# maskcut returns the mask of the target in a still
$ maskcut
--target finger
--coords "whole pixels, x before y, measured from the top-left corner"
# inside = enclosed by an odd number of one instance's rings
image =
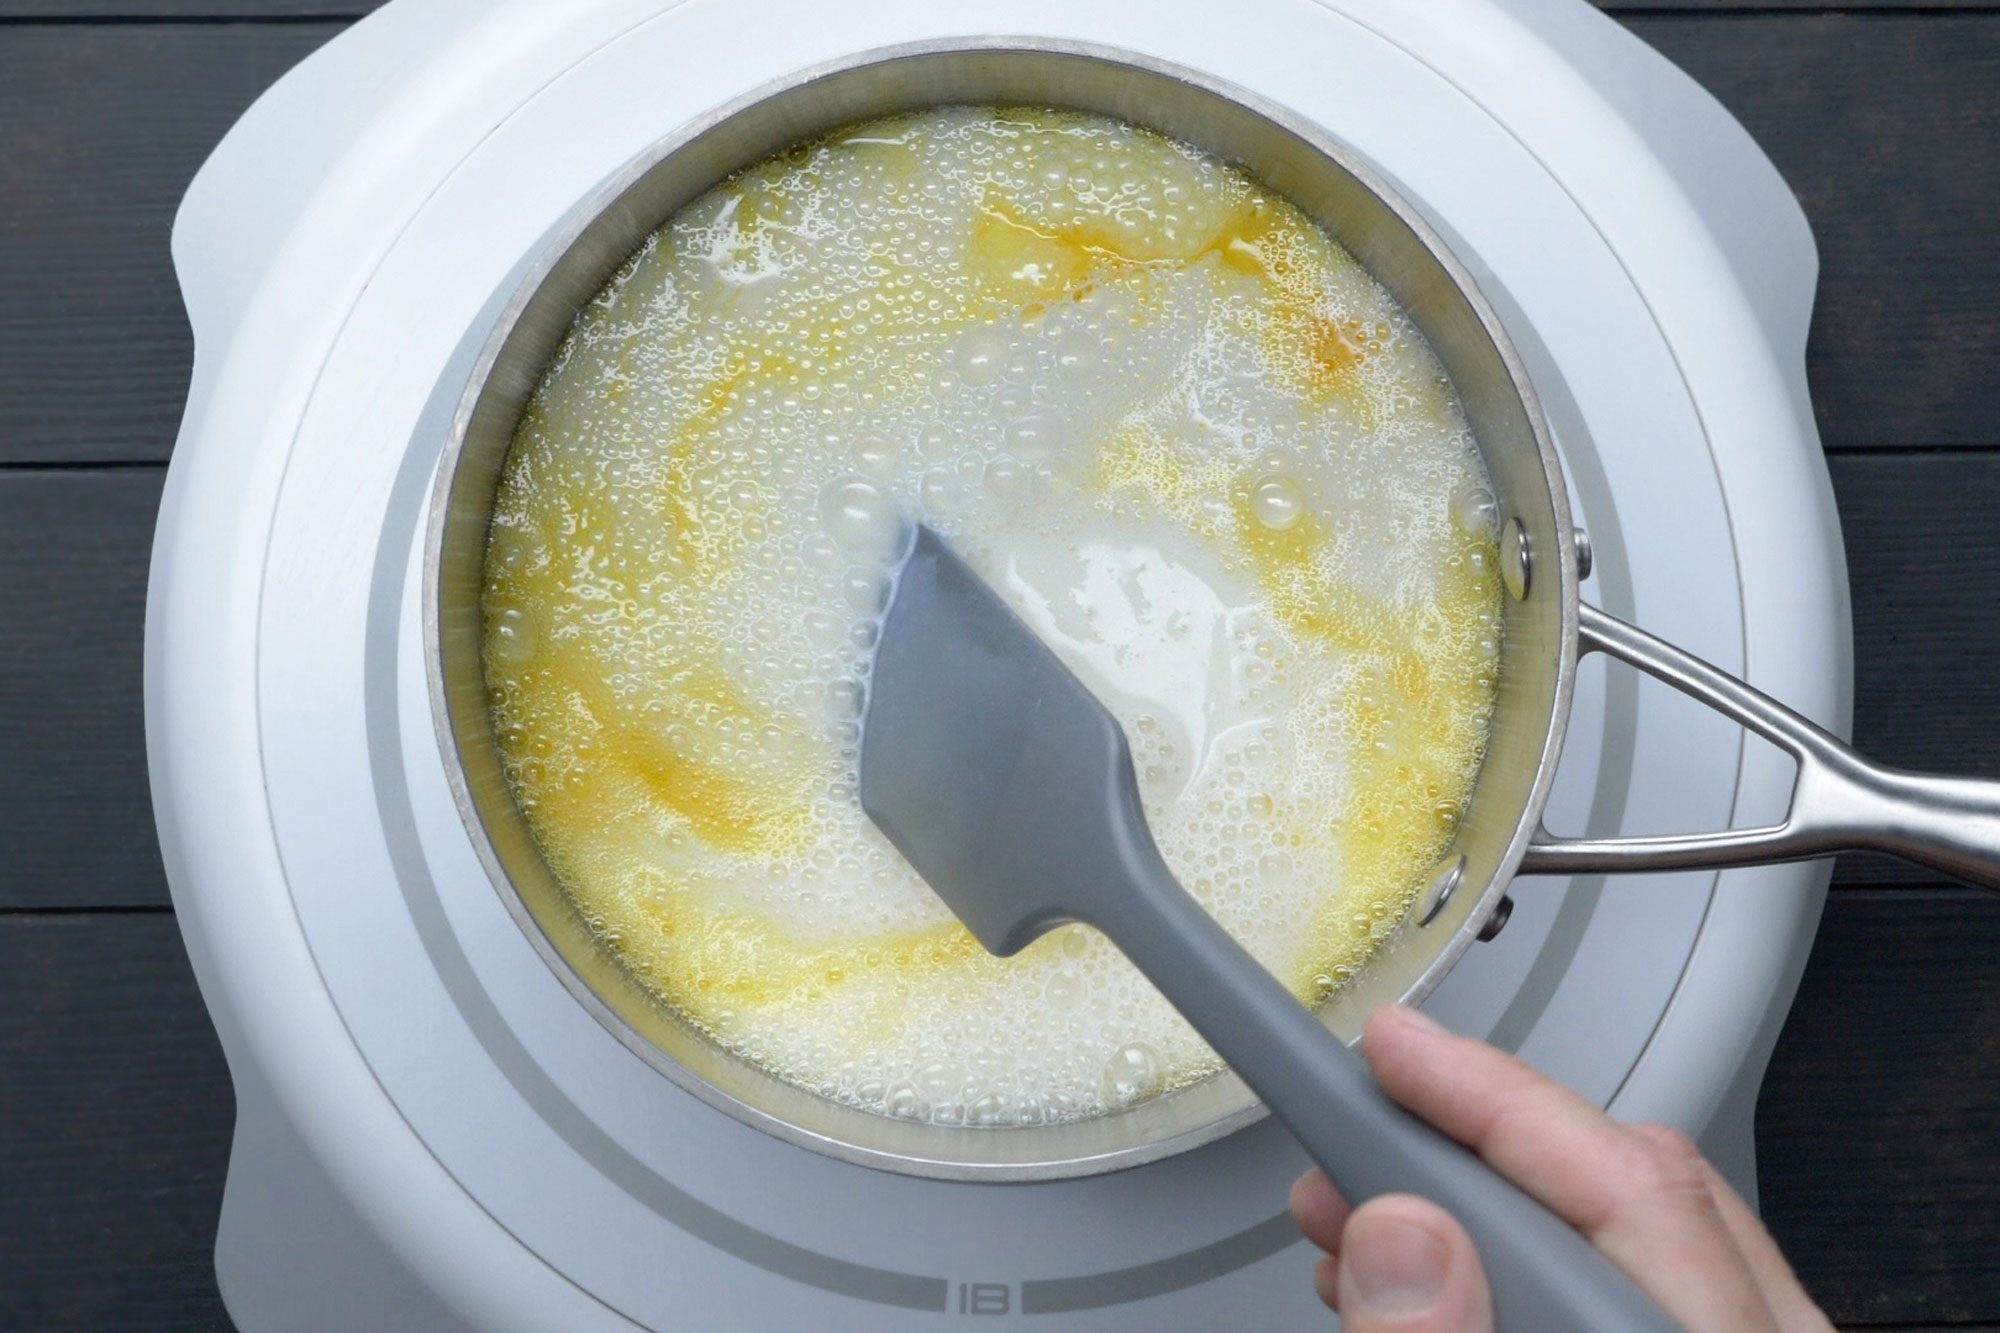
[[[1375,1198],[1353,1212],[1343,1232],[1336,1264],[1335,1295],[1343,1333],[1493,1333],[1492,1298],[1477,1254],[1464,1229],[1439,1206],[1410,1195],[1388,1195]]]
[[[1713,1165],[1704,1161],[1702,1167],[1712,1196],[1723,1221],[1750,1268],[1780,1329],[1787,1333],[1831,1333],[1831,1323],[1807,1293],[1770,1234],[1748,1205]],[[1661,1132],[1655,1125],[1634,1125],[1633,1131],[1649,1135]]]
[[[1699,1153],[1684,1138],[1669,1131],[1642,1134],[1617,1123],[1580,1095],[1483,1043],[1453,1036],[1416,1012],[1397,1006],[1380,1009],[1367,1024],[1363,1050],[1380,1083],[1393,1099],[1473,1149],[1492,1166],[1577,1228],[1677,1320],[1694,1329],[1758,1330],[1776,1327],[1758,1282],[1710,1193]]]
[[[1306,1238],[1321,1249],[1331,1254],[1337,1249],[1341,1232],[1352,1210],[1326,1175],[1316,1169],[1307,1172],[1293,1185],[1290,1195],[1290,1207],[1294,1220]]]
[[[1337,1255],[1329,1254],[1319,1258],[1314,1271],[1314,1285],[1316,1294],[1329,1310],[1338,1312],[1338,1285],[1339,1263]]]

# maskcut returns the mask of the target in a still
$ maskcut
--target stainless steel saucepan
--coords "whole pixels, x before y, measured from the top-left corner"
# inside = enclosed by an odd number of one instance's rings
[[[1823,729],[1715,668],[1577,600],[1585,560],[1546,422],[1516,353],[1466,270],[1408,204],[1327,132],[1243,90],[1126,51],[1030,39],[965,39],[878,50],[795,75],[708,115],[657,143],[578,209],[513,295],[471,376],[443,454],[427,532],[426,602],[429,681],[445,761],[468,832],[509,909],[569,990],[633,1051],[682,1087],[750,1125],[838,1158],[934,1178],[1043,1180],[1112,1170],[1184,1151],[1247,1124],[1264,1113],[1240,1082],[1223,1074],[1117,1113],[1078,1123],[994,1130],[898,1121],[837,1104],[783,1082],[716,1046],[649,996],[583,924],[548,869],[502,775],[481,668],[480,576],[496,482],[523,406],[576,313],[655,228],[729,174],[783,149],[857,120],[944,104],[1044,105],[1110,115],[1194,144],[1243,167],[1317,220],[1395,296],[1430,342],[1464,401],[1500,506],[1505,605],[1498,692],[1486,757],[1454,844],[1414,908],[1360,974],[1321,1007],[1323,1021],[1350,1039],[1378,1002],[1423,999],[1502,912],[1513,875],[1721,867],[1812,857],[1848,847],[1888,851],[1991,887],[2000,887],[2000,784],[1916,775],[1873,766]],[[1799,767],[1790,813],[1779,826],[1696,835],[1596,840],[1555,839],[1541,822],[1561,748],[1580,653],[1617,657],[1695,697],[1793,754]]]

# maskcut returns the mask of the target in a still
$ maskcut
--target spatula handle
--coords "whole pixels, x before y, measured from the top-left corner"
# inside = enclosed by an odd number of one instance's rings
[[[1271,1109],[1352,1203],[1398,1191],[1419,1195],[1444,1206],[1465,1226],[1480,1254],[1492,1290],[1499,1328],[1507,1333],[1607,1333],[1618,1330],[1663,1330],[1677,1328],[1635,1284],[1570,1226],[1484,1164],[1477,1156],[1387,1099],[1358,1056],[1321,1024],[1181,887],[1142,832],[1119,851],[1132,882],[1099,896],[1090,923],[1106,933]]]

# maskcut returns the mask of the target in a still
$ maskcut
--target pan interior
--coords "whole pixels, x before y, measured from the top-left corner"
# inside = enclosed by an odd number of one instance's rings
[[[1548,483],[1548,455],[1513,369],[1463,282],[1420,227],[1332,145],[1231,93],[1114,53],[999,44],[890,53],[798,79],[664,143],[589,204],[509,310],[467,397],[440,488],[432,535],[436,686],[463,806],[502,892],[569,987],[633,1048],[678,1082],[761,1127],[838,1155],[920,1174],[1014,1178],[1079,1174],[1148,1159],[1221,1134],[1256,1112],[1234,1079],[1212,1079],[1101,1119],[988,1134],[884,1119],[807,1094],[718,1049],[651,999],[597,943],[551,875],[500,772],[479,664],[479,591],[487,522],[502,464],[527,398],[578,310],[655,226],[736,169],[852,121],[942,104],[1042,105],[1108,115],[1190,142],[1246,169],[1325,228],[1404,306],[1444,363],[1477,434],[1503,514],[1521,518],[1533,548],[1559,550],[1561,520]],[[1422,991],[1463,947],[1491,892],[1480,891],[1513,864],[1551,740],[1561,643],[1557,579],[1545,578],[1507,608],[1500,690],[1484,768],[1453,853],[1468,858],[1468,881],[1428,927],[1405,926],[1325,1011],[1336,1029],[1349,1033],[1372,1002]]]

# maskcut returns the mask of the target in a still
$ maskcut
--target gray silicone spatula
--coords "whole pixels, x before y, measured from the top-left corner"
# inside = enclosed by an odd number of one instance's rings
[[[1575,1231],[1459,1145],[1388,1101],[1360,1061],[1221,928],[1177,882],[1158,851],[1144,818],[1128,743],[1115,718],[973,571],[928,528],[918,527],[886,612],[867,693],[859,763],[860,801],[869,816],[990,952],[1010,956],[1056,925],[1079,920],[1107,934],[1259,1096],[1352,1202],[1391,1192],[1420,1194],[1446,1207],[1466,1226],[1483,1258],[1502,1329],[1515,1333],[1675,1328],[1629,1280]]]

